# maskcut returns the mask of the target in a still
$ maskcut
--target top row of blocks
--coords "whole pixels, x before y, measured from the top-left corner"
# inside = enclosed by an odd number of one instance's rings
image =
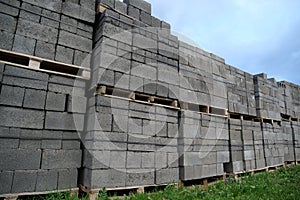
[[[131,6],[141,10],[151,15],[151,4],[143,0],[123,0],[123,4],[121,1],[117,0],[97,0],[97,4],[99,4],[100,3],[116,9],[120,8],[121,7]],[[122,8],[121,10],[123,10]]]

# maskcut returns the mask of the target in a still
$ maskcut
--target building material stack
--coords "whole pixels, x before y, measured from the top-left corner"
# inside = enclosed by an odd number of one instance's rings
[[[83,131],[84,117],[86,110],[85,83],[89,76],[88,69],[79,67],[92,49],[92,41],[94,13],[94,1],[83,1],[79,3],[56,1],[51,3],[33,0],[13,1],[1,0],[0,5],[1,9],[0,32],[1,36],[0,91],[0,147],[1,154],[0,175],[0,195],[13,193],[38,192],[77,188],[78,170],[81,166],[82,154],[80,147],[80,140],[77,131]],[[89,60],[83,65],[89,68]]]
[[[298,122],[292,121],[291,124],[292,122],[292,127],[294,140],[295,156],[295,161],[300,161],[300,123]]]
[[[254,145],[255,155],[256,167],[257,169],[261,169],[265,167],[266,167],[265,156],[264,147],[263,134],[261,126],[261,122],[254,121],[252,124],[253,135]]]
[[[244,162],[244,166],[246,171],[252,170],[258,168],[256,167],[255,148],[254,134],[253,129],[254,123],[253,121],[249,121],[243,120],[242,123],[242,137],[244,149],[243,151],[244,155],[243,154]]]
[[[292,126],[292,122],[286,121],[282,121],[282,132],[284,139],[284,161],[287,162],[291,162],[295,161],[295,155],[294,138]]]

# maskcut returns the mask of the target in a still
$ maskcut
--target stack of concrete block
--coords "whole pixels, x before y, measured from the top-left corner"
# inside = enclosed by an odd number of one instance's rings
[[[289,114],[292,118],[300,118],[300,108],[299,104],[300,100],[300,88],[299,86],[292,83],[285,82],[286,84],[286,88],[285,92],[286,96],[286,109]]]
[[[288,94],[287,93],[286,87],[287,87],[285,83],[285,82],[281,81],[283,82],[277,82],[278,88],[278,96],[280,109],[280,113],[285,115],[290,116],[291,114],[292,113],[287,111],[287,106],[291,107],[292,103],[290,103],[291,101],[290,95]]]
[[[181,156],[180,161],[180,179],[184,181],[196,180],[209,177],[219,176],[224,174],[224,169],[223,167],[224,163],[229,162],[229,151],[228,138],[227,119],[220,117],[212,117],[208,115],[196,113],[196,112],[185,111],[181,112],[180,121],[180,126],[179,151]]]
[[[274,124],[262,123],[262,127],[264,144],[264,150],[265,154],[266,166],[273,166],[280,165],[284,163],[284,144],[282,131],[281,127],[277,124]]]
[[[294,140],[293,131],[292,127],[291,122],[287,121],[282,121],[282,132],[284,139],[284,161],[286,162],[290,162],[295,161],[295,155]]]
[[[266,167],[265,156],[264,145],[263,134],[260,122],[252,122],[253,137],[254,145],[255,155],[256,167],[257,169],[261,169],[265,167]]]
[[[225,171],[228,172],[234,172],[232,173],[240,172],[244,171],[245,167],[244,166],[244,147],[243,143],[242,124],[242,120],[236,119],[229,119],[229,124],[228,122],[229,128],[228,127],[229,133],[230,153],[230,162],[226,163],[225,166]]]
[[[177,141],[178,133],[177,110],[167,109],[162,107],[102,96],[96,96],[96,104],[90,102],[89,109],[88,128],[88,132],[83,136],[85,148],[84,159],[84,171],[81,183],[88,188],[114,187],[129,186],[136,186],[162,184],[178,182],[179,178],[178,155]]]
[[[180,100],[186,102],[204,105],[210,105],[212,101],[213,87],[213,80],[211,64],[211,57],[209,53],[183,42],[179,42],[179,63],[180,85]]]
[[[14,66],[0,64],[3,71],[3,78],[1,82],[0,105],[0,155],[1,159],[0,170],[0,179],[1,181],[0,194],[31,192],[37,192],[53,190],[77,188],[77,184],[78,170],[81,166],[81,160],[82,154],[80,148],[80,141],[77,131],[83,131],[84,115],[86,101],[84,95],[85,81],[78,81],[77,87],[74,86],[74,79],[44,73],[36,71],[19,68]],[[74,88],[77,92],[72,93]]]
[[[92,50],[93,25],[95,16],[95,0],[67,1],[58,0],[54,2],[41,0],[24,0],[12,1],[4,0],[0,2],[1,14],[0,34],[3,39],[0,45],[0,48],[17,52],[27,54],[71,64],[89,66],[89,62],[84,62],[85,59],[89,59],[89,54]]]
[[[244,162],[244,166],[246,171],[256,169],[256,165],[255,150],[254,141],[253,122],[251,121],[242,120],[242,137],[244,149],[243,151],[244,155],[243,154]]]
[[[264,118],[277,120],[281,120],[280,109],[278,94],[279,94],[278,89],[277,83],[276,83],[275,79],[267,79],[267,75],[265,74],[259,74],[254,76],[255,94],[256,104],[257,116],[261,118]]]
[[[298,122],[293,122],[295,121],[291,122],[292,126],[294,140],[294,144],[295,158],[296,161],[300,161],[300,123]]]
[[[228,102],[228,111],[234,113],[244,114],[247,115],[256,116],[256,109],[254,91],[253,77],[252,75],[231,66],[230,65],[230,70],[227,74]]]

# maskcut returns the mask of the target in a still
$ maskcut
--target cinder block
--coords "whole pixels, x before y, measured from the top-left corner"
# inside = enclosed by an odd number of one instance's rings
[[[115,0],[115,9],[122,13],[127,14],[127,5],[124,3],[118,0]]]
[[[7,194],[11,193],[11,189],[13,180],[13,171],[1,171],[0,174],[0,181],[1,185],[0,190],[0,194]]]
[[[153,152],[156,151],[156,147],[155,145],[156,141],[155,138],[151,137],[144,138],[142,137],[135,137],[131,135],[129,135],[128,140],[128,150],[137,151]]]
[[[140,152],[127,152],[127,156],[126,169],[141,169],[142,161],[142,153]]]
[[[156,122],[152,120],[143,120],[143,135],[150,136],[154,136],[156,133]]]
[[[47,112],[46,115],[45,123],[45,127],[46,129],[59,130],[75,130],[79,131],[83,130],[84,118],[84,116],[80,114],[61,113],[55,112]]]
[[[111,151],[110,154],[110,162],[109,167],[115,169],[124,169],[126,168],[126,164],[127,163],[128,166],[128,161],[126,163],[126,156],[126,152],[124,151]]]
[[[29,149],[33,150],[36,149],[40,149],[41,147],[41,141],[39,140],[25,140],[21,139],[20,141],[19,148],[22,149]]]
[[[28,37],[26,37],[19,35],[15,35],[13,46],[12,50],[17,52],[26,54],[33,55],[34,53],[35,46],[36,44],[36,40]]]
[[[44,150],[43,152],[42,159],[42,163],[41,168],[44,169],[55,169],[74,168],[79,168],[81,165],[81,158],[82,154],[80,150]]]
[[[42,149],[61,149],[62,145],[62,141],[60,140],[42,140]]]
[[[136,76],[139,77],[145,78],[153,80],[157,80],[157,72],[156,68],[149,66],[150,65],[139,64],[135,63],[137,64],[133,64],[133,66],[131,70],[131,74]]]
[[[49,77],[48,73],[38,72],[34,70],[26,69],[13,66],[9,65],[6,65],[5,72],[4,70],[4,75],[14,76],[22,78],[34,79],[35,80],[40,80],[44,82],[47,84]],[[43,89],[46,90],[46,88],[44,89],[44,87],[39,87],[36,89]],[[29,82],[31,80],[25,80]],[[38,85],[38,82],[37,83]]]
[[[147,185],[153,185],[155,181],[155,176],[154,171],[150,171],[146,169],[134,169],[130,170],[127,170],[126,177],[126,186],[130,186]]]
[[[49,26],[56,28],[60,27],[59,26],[60,14],[55,12],[53,12],[49,10],[43,9],[42,12],[43,16],[44,15],[48,17],[42,17],[41,20],[41,24]],[[56,20],[51,20],[54,19]]]
[[[177,153],[169,153],[167,154],[168,158],[168,167],[171,168],[175,168],[179,167],[179,154]]]
[[[90,63],[91,59],[91,55],[87,53],[80,51],[75,50],[74,57],[74,65],[76,65],[84,67],[91,68]]]
[[[86,97],[76,96],[69,96],[67,106],[67,110],[68,112],[79,113],[86,113],[86,109],[87,101]]]
[[[166,169],[162,169],[158,170],[155,172],[156,174],[155,184],[163,184],[178,183],[179,179],[179,168],[170,168]]]
[[[179,172],[180,181],[181,180],[185,180],[183,181],[191,180],[195,179],[194,172],[194,166],[186,166],[184,167],[180,167]]]
[[[24,170],[20,171],[15,171],[14,174],[12,189],[12,193],[30,192],[34,192],[35,190],[36,183],[37,179],[37,171],[35,170]]]
[[[17,149],[19,146],[19,139],[12,139],[2,138],[0,137],[1,138],[0,143],[0,149]]]
[[[17,21],[16,18],[13,17],[5,14],[3,14],[1,12],[0,17],[2,20],[0,22],[0,29],[3,30],[7,31],[11,33],[14,33],[16,28]],[[2,3],[1,5],[3,5]]]
[[[153,51],[157,49],[157,40],[152,39],[144,35],[137,34],[133,34],[132,45],[135,47],[137,47],[141,49],[144,49],[149,51]]]
[[[127,4],[127,5],[131,5],[139,9],[144,11],[149,14],[151,14],[151,5],[150,3],[143,0],[124,0],[123,2]]]
[[[217,163],[226,163],[230,161],[230,152],[228,151],[224,151],[222,152],[217,152]]]
[[[140,21],[141,21],[146,24],[151,26],[152,25],[152,21],[151,14],[147,13],[143,11],[141,11],[140,14]]]
[[[22,106],[22,104],[24,96],[25,91],[24,88],[16,87],[14,87],[3,85],[1,89],[0,102],[0,104],[6,105],[17,106]]]
[[[0,48],[7,50],[11,50],[12,49],[14,34],[1,30],[0,31],[0,36],[2,39],[1,38]]]
[[[65,111],[66,99],[66,95],[62,94],[52,93],[54,92],[49,92],[47,93],[46,106],[46,110],[57,111]]]
[[[83,37],[75,35],[76,34],[69,33],[63,30],[59,32],[59,37],[58,44],[61,44],[59,45],[70,47],[75,49],[84,51],[89,52],[92,50],[92,41]]]
[[[136,19],[139,19],[140,15],[140,10],[137,8],[133,6],[129,5],[128,4],[127,13],[128,15]]]
[[[55,190],[57,189],[58,177],[58,171],[54,170],[39,170],[37,173],[36,191],[50,191]]]
[[[20,7],[20,1],[14,1],[6,0],[2,0],[2,2],[0,4],[1,10],[2,12],[16,17],[17,15],[18,17],[19,11],[18,7]]]
[[[44,109],[45,107],[46,91],[37,90],[27,89],[26,88],[25,93],[23,107],[27,108]]]
[[[41,42],[43,41],[37,41],[35,49],[35,54],[36,56],[52,60],[54,60],[55,50],[55,45],[51,43]]]
[[[129,89],[133,91],[136,91],[143,92],[143,78],[142,78],[135,76],[130,76]]]
[[[0,119],[0,126],[18,127],[23,128],[34,128],[39,129],[43,128],[44,118],[44,114],[42,111],[28,110],[16,108],[8,107],[0,107],[0,114],[1,112]]]
[[[115,3],[113,3],[117,0],[97,0],[97,3],[99,3],[112,7],[110,8],[114,8]]]
[[[61,6],[62,2],[58,0],[56,0],[51,3],[45,3],[45,0],[24,0],[24,2],[27,2],[34,5],[44,8],[60,13],[58,12],[61,12]]]
[[[83,166],[84,168],[93,169],[108,169],[110,164],[110,151],[102,151],[86,150],[85,148],[83,158]]]
[[[23,4],[22,2],[22,8],[20,12],[20,18],[26,19],[32,21],[32,22],[36,22],[39,23],[41,17],[40,16],[42,9],[42,8],[35,6],[32,5],[24,2]]]
[[[19,19],[17,29],[17,34],[33,38],[39,40],[52,43],[56,43],[57,38],[58,30],[54,28],[46,26],[36,23],[23,19]],[[48,31],[43,31],[46,30]]]
[[[133,118],[129,118],[128,125],[128,131],[129,133],[138,134],[142,134],[142,130],[143,126],[142,119]]]
[[[163,152],[156,152],[155,155],[155,168],[157,169],[166,168],[168,163],[166,162],[168,162],[167,153]]]
[[[59,170],[58,173],[58,190],[63,189],[65,189],[76,188],[77,186],[78,173],[77,169],[66,169],[62,170]]]
[[[58,61],[65,63],[72,64],[73,60],[74,52],[74,50],[63,46],[57,46],[56,51],[55,60]]]
[[[145,168],[154,169],[155,165],[155,154],[154,152],[151,152],[147,153],[142,153],[142,168]]]
[[[69,140],[65,141],[62,141],[62,149],[69,150],[75,150],[80,149],[80,141],[77,141],[73,140],[75,141]]]

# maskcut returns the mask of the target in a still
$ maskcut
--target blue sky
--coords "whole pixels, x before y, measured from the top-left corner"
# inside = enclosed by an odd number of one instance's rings
[[[184,0],[146,0],[152,4],[152,14],[157,17],[170,23],[173,31],[177,32],[191,39],[198,44],[201,48],[224,58],[226,63],[239,68],[250,73],[255,74],[263,72],[268,74],[268,77],[274,77],[278,80],[286,80],[300,85],[300,10],[300,0]]]

